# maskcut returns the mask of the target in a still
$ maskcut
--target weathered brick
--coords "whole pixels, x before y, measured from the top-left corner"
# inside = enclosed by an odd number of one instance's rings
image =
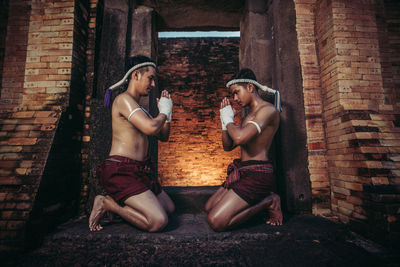
[[[6,142],[10,145],[32,145],[36,144],[37,140],[37,138],[11,138]]]
[[[22,112],[17,112],[13,113],[12,117],[15,118],[32,118],[34,113],[35,112],[29,111],[20,111]]]

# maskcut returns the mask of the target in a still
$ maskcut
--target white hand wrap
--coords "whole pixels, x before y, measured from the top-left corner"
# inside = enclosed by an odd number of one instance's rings
[[[227,130],[226,126],[223,121],[221,116],[220,116],[222,128],[223,131],[226,131]]]
[[[233,123],[234,121],[234,113],[232,108],[231,105],[229,105],[221,109],[220,110],[220,117],[222,125],[222,129],[225,130],[226,130],[226,126],[230,123]]]
[[[172,118],[172,109],[171,112],[169,115],[168,117],[167,115],[167,119],[166,122],[169,123],[171,122]]]
[[[167,116],[167,120],[171,121],[170,120],[172,115],[172,108],[173,104],[171,99],[166,97],[161,97],[158,103],[158,108],[160,113],[164,114]]]

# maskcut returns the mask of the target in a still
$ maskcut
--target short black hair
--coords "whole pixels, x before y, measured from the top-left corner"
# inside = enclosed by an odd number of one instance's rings
[[[155,63],[153,60],[146,56],[140,55],[136,55],[138,56],[130,57],[126,60],[125,69],[125,73],[134,66],[138,64],[146,62],[150,62]],[[148,71],[148,66],[147,66],[139,69],[137,70],[142,74]],[[128,76],[128,82],[130,79],[131,75]]]
[[[257,81],[256,76],[252,70],[248,68],[244,68],[244,69],[239,70],[239,72],[235,73],[231,78],[229,81],[237,79],[250,79],[256,81]],[[244,86],[248,84],[246,83],[237,83],[239,84],[242,86]],[[256,86],[254,86],[257,92],[258,92],[258,87]]]
[[[240,71],[236,73],[232,76],[230,80],[239,79],[251,79],[257,81],[256,78],[256,76],[252,70],[248,68],[243,68],[245,69],[238,70]]]

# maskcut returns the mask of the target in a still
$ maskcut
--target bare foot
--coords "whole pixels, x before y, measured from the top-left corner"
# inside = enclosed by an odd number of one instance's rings
[[[97,195],[94,200],[94,202],[91,213],[89,219],[89,227],[90,231],[99,231],[103,229],[101,225],[99,224],[100,220],[103,216],[106,211],[104,207],[104,203],[105,197],[101,195]]]
[[[268,208],[269,216],[271,217],[266,221],[266,225],[267,224],[275,226],[278,225],[282,225],[283,218],[281,210],[280,198],[277,194],[273,193],[272,192],[271,199],[272,197],[272,202],[270,206]]]

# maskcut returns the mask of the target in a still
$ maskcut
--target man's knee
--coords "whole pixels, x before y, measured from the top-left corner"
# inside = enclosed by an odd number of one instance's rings
[[[210,201],[207,201],[207,202],[204,207],[206,213],[209,213],[211,211],[212,207]]]
[[[151,232],[156,232],[160,231],[165,228],[165,227],[168,223],[168,218],[165,214],[161,214],[157,216],[153,216],[150,220],[149,228],[148,231]]]
[[[227,224],[222,220],[213,214],[211,212],[207,217],[207,221],[210,226],[214,231],[219,232],[226,230],[227,226]]]
[[[174,203],[170,203],[167,208],[167,212],[170,214],[174,212],[175,212],[175,207]]]

